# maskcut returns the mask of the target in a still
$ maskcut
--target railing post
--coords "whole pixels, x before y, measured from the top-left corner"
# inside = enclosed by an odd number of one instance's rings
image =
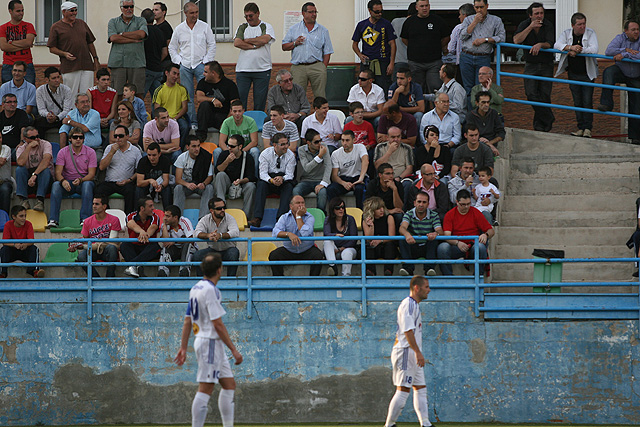
[[[499,42],[496,46],[496,83],[499,87],[500,86],[501,74],[501,46]]]
[[[479,318],[480,291],[479,286],[479,273],[480,269],[479,260],[479,244],[480,244],[478,235],[473,239],[475,240],[474,249],[474,306],[475,316]]]
[[[361,295],[362,303],[361,301],[362,307],[362,316],[366,318],[368,314],[367,309],[367,290],[366,265],[368,265],[364,262],[366,259],[366,243],[363,235],[360,240],[361,250],[361,276],[362,288]]]
[[[247,261],[248,259],[247,268],[247,318],[252,318],[252,242],[249,236],[247,243],[248,244],[247,249]]]
[[[92,305],[93,301],[92,288],[92,241],[87,242],[87,263],[88,261],[87,270],[87,318],[92,320],[93,314]]]

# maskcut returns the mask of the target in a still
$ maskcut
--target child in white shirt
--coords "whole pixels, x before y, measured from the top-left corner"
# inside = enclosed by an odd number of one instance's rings
[[[474,189],[474,193],[476,200],[475,206],[485,217],[490,224],[494,223],[492,213],[495,202],[500,198],[500,193],[497,187],[489,181],[492,176],[492,170],[488,167],[479,168],[478,175],[480,183]],[[485,202],[489,199],[489,203]]]

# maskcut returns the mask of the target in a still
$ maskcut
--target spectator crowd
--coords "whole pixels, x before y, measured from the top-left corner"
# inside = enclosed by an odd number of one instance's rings
[[[0,48],[3,52],[1,97],[0,206],[11,218],[4,230],[4,239],[33,239],[33,228],[26,218],[26,210],[45,211],[45,199],[50,193],[49,228],[60,227],[61,199],[79,195],[81,202],[80,217],[83,237],[101,239],[121,230],[120,220],[106,212],[111,195],[123,197],[127,232],[137,242],[93,245],[93,259],[115,262],[120,254],[128,264],[155,260],[197,262],[214,250],[226,261],[238,261],[241,255],[233,238],[239,237],[239,223],[226,210],[226,200],[242,198],[242,209],[251,227],[262,228],[267,196],[280,197],[272,237],[288,239],[268,256],[273,261],[321,260],[352,260],[359,256],[358,227],[364,235],[381,237],[366,242],[366,259],[425,259],[425,274],[436,275],[432,259],[455,259],[471,255],[474,240],[436,240],[437,236],[477,236],[481,258],[487,258],[487,242],[494,234],[500,191],[492,170],[505,136],[502,88],[495,84],[491,64],[496,44],[507,41],[502,19],[490,13],[487,0],[476,0],[459,7],[460,24],[452,29],[430,7],[429,0],[410,3],[406,17],[385,20],[381,0],[368,1],[369,17],[355,25],[351,47],[360,60],[358,80],[347,95],[349,117],[333,114],[326,96],[327,68],[334,50],[329,30],[317,21],[317,5],[304,2],[301,21],[290,28],[282,40],[281,50],[291,52],[291,68],[278,71],[271,88],[271,48],[277,40],[272,25],[261,20],[257,3],[247,3],[232,45],[239,50],[233,82],[216,59],[216,41],[210,25],[199,19],[199,6],[193,2],[184,3],[185,20],[174,29],[166,20],[167,6],[159,1],[135,16],[133,0],[120,0],[120,15],[109,20],[107,31],[110,48],[107,68],[101,68],[91,28],[77,17],[78,5],[67,0],[60,5],[62,19],[51,26],[47,46],[61,64],[44,69],[44,84],[36,88],[32,49],[36,33],[32,24],[23,21],[24,8],[20,0],[9,1],[10,21],[0,27]],[[555,76],[566,72],[570,80],[593,83],[597,76],[596,59],[578,54],[598,52],[598,39],[581,12],[573,14],[570,27],[556,39],[554,26],[545,16],[544,4],[533,2],[512,38],[524,46],[525,75],[553,77],[553,55],[540,49],[554,48],[567,52],[561,59]],[[603,83],[640,87],[640,63],[622,62],[624,58],[640,60],[639,25],[631,20],[605,50],[616,61],[604,71]],[[3,263],[18,260],[38,263],[39,255],[36,244],[4,244],[0,252]],[[305,197],[314,196],[325,218],[323,235],[343,238],[324,242],[323,251],[304,237],[313,237],[316,217],[307,210]],[[524,79],[527,100],[550,104],[551,82]],[[533,129],[549,133],[555,119],[550,107],[534,105]],[[575,107],[593,109],[593,86],[570,85]],[[576,136],[590,138],[594,115],[578,110]],[[206,239],[206,250],[191,244],[149,242],[154,237]],[[200,198],[197,224],[182,215],[188,197]],[[611,111],[613,105],[611,90],[603,90],[598,110]],[[253,90],[253,111],[266,112],[264,123],[247,113],[249,91]],[[629,120],[629,139],[640,145],[640,123]],[[331,264],[329,275],[350,275],[351,264]],[[640,114],[640,95],[630,92],[629,112]],[[353,194],[358,217],[346,213],[345,194]],[[144,268],[131,264],[124,272],[131,277],[144,276]],[[87,260],[87,249],[72,243],[68,251],[79,251],[78,260]],[[413,275],[415,264],[402,264],[399,274]],[[43,138],[52,130],[59,133],[59,144]],[[284,275],[283,265],[271,265],[273,275]],[[43,278],[44,270],[30,267],[28,274]],[[383,274],[394,275],[394,264],[384,264]],[[440,264],[442,274],[452,274],[451,264]],[[312,263],[310,275],[320,275],[320,265]],[[180,276],[191,275],[190,267],[180,267]],[[367,275],[378,274],[374,265],[367,265]],[[147,93],[151,95],[151,111],[144,106]],[[162,266],[157,275],[169,276],[168,267]],[[306,96],[309,84],[314,95],[311,104]],[[234,276],[238,267],[228,266],[227,275]],[[397,234],[405,240],[383,239]],[[108,267],[107,276],[113,276],[116,268]],[[19,204],[10,206],[14,193]],[[153,210],[161,201],[163,211]]]

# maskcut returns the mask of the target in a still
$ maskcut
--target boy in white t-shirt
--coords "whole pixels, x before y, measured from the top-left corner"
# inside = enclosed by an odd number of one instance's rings
[[[369,163],[369,157],[366,149],[363,144],[354,144],[355,140],[355,134],[352,130],[347,130],[342,133],[341,137],[342,147],[334,151],[331,156],[332,166],[331,183],[327,189],[327,200],[331,200],[353,190],[356,200],[356,207],[362,209],[366,184],[365,180]]]
[[[500,198],[500,192],[496,186],[488,181],[492,178],[492,170],[488,167],[481,167],[478,172],[478,176],[480,183],[474,189],[474,195],[476,200],[475,207],[480,211],[490,224],[494,223],[492,213],[495,202]]]

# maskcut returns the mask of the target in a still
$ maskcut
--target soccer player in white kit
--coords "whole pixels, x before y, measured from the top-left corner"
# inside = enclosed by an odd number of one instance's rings
[[[430,292],[428,279],[422,276],[414,276],[410,283],[410,296],[405,298],[401,303],[397,312],[397,327],[396,338],[392,352],[391,359],[393,367],[393,381],[396,391],[389,405],[385,427],[390,427],[394,426],[405,405],[412,387],[414,391],[413,398],[414,408],[419,419],[421,426],[432,426],[428,416],[428,404],[424,371],[425,359],[422,353],[422,324],[419,303],[427,298]]]
[[[198,363],[197,379],[199,387],[192,404],[192,427],[200,427],[204,425],[207,412],[207,405],[216,383],[220,383],[222,389],[219,395],[218,404],[222,420],[223,427],[232,427],[234,423],[234,395],[236,384],[227,358],[224,349],[225,344],[232,353],[236,366],[243,361],[243,357],[236,349],[221,318],[226,313],[221,304],[221,294],[216,285],[222,274],[222,261],[220,255],[216,253],[206,255],[201,264],[204,277],[190,291],[188,307],[182,330],[181,346],[174,361],[181,367],[186,360],[187,348],[190,335],[192,328],[195,336],[194,347]]]

